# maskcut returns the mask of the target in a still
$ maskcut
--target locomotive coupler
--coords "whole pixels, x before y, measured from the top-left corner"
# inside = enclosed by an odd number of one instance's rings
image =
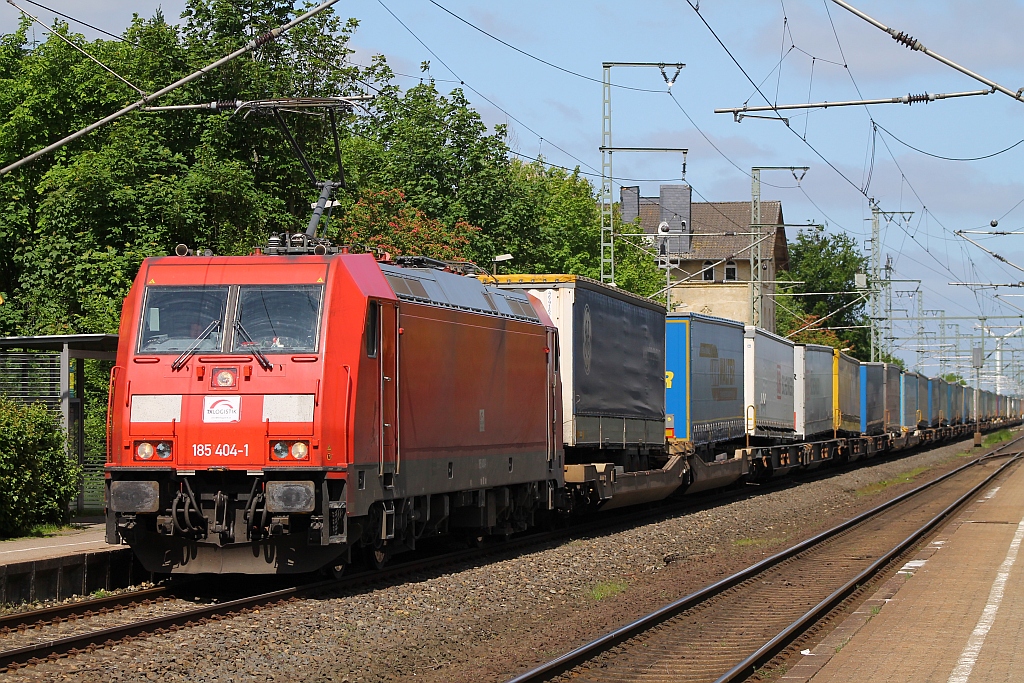
[[[117,521],[118,532],[122,535],[135,529],[137,521],[136,515],[128,513],[119,515]]]

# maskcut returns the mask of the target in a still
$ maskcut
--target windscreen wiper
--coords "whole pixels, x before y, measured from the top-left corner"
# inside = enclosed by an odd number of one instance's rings
[[[234,324],[234,328],[238,334],[242,337],[244,344],[242,345],[247,351],[251,351],[256,358],[260,366],[266,371],[270,371],[273,366],[254,340],[250,336],[239,321],[237,319]]]
[[[196,352],[198,348],[202,343],[215,329],[219,329],[221,322],[220,320],[214,320],[171,365],[172,370],[177,371],[181,369],[185,364],[190,356]]]

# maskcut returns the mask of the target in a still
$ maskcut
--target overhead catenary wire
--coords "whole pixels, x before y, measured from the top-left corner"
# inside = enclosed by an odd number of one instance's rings
[[[556,64],[537,56],[510,43],[476,25],[434,0],[427,0],[432,4],[455,19],[510,49],[527,57],[557,70],[573,76],[599,84],[603,84],[602,80],[588,76]],[[661,90],[657,90],[612,83],[611,87],[641,92],[661,93]],[[669,64],[665,66],[675,66]]]
[[[511,114],[491,99],[467,83],[400,18],[381,0],[376,1],[429,53],[436,59],[458,80],[460,84],[466,87],[500,111],[539,138],[544,138],[532,128]],[[549,144],[580,164],[596,172],[596,168],[548,140]]]
[[[130,112],[138,110],[164,95],[247,53],[274,40],[287,31],[337,3],[340,0],[327,0],[288,22],[252,39],[242,47],[198,70],[94,123],[87,126],[1,169],[0,175],[4,175],[79,138],[84,136]]]
[[[71,47],[99,66],[105,71],[121,82],[133,89],[140,95],[145,96],[145,92],[98,59],[86,51],[80,46],[59,32],[48,27],[42,21],[19,6],[12,0],[6,1],[20,11],[22,14],[41,26],[47,31],[58,38]]]
[[[887,33],[896,41],[914,51],[919,51],[948,66],[986,85],[996,91],[1001,92],[1018,101],[1024,101],[1024,88],[1013,91],[945,57],[927,48],[919,41],[902,31],[898,32],[875,19],[858,9],[843,0],[831,0],[836,4],[881,30]]]
[[[63,18],[71,22],[76,23],[98,32],[120,42],[124,43],[158,56],[163,57],[167,57],[183,66],[193,69],[197,67],[176,56],[156,51],[146,47],[140,43],[127,40],[123,37],[110,32],[82,20],[56,10],[33,0],[22,0],[22,1],[40,8],[55,15]]]
[[[912,150],[930,157],[942,160],[961,162],[979,161],[995,157],[1010,151],[1024,143],[1024,138],[1002,149],[992,153],[973,157],[954,157],[935,154],[919,148],[906,142],[895,135],[883,126],[875,122],[876,126],[894,140],[904,146]]]

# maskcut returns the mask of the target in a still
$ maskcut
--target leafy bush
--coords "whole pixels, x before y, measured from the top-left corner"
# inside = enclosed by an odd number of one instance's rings
[[[59,415],[40,404],[25,406],[0,396],[0,509],[0,538],[24,534],[37,524],[60,524],[69,521],[69,503],[77,492],[81,474],[80,468],[69,454]]]

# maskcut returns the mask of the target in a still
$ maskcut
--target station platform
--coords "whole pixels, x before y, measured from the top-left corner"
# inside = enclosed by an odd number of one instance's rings
[[[99,517],[75,520],[72,528],[47,537],[35,538],[25,538],[0,541],[0,566],[32,561],[53,559],[64,555],[103,551],[111,549],[105,542],[105,528],[103,518]]]
[[[77,519],[72,528],[47,537],[14,539],[0,542],[0,604],[16,604],[35,601],[58,600],[75,595],[88,594],[98,590],[109,590],[126,587],[147,578],[128,547],[108,545],[105,540],[105,525],[102,517]]]
[[[965,683],[969,682],[1024,681],[1024,648],[1020,647],[1024,633],[1024,556],[1017,556],[1024,536],[1024,466],[1019,466],[992,485],[869,599],[812,650],[803,650],[803,656],[779,680],[791,683],[930,682]]]

